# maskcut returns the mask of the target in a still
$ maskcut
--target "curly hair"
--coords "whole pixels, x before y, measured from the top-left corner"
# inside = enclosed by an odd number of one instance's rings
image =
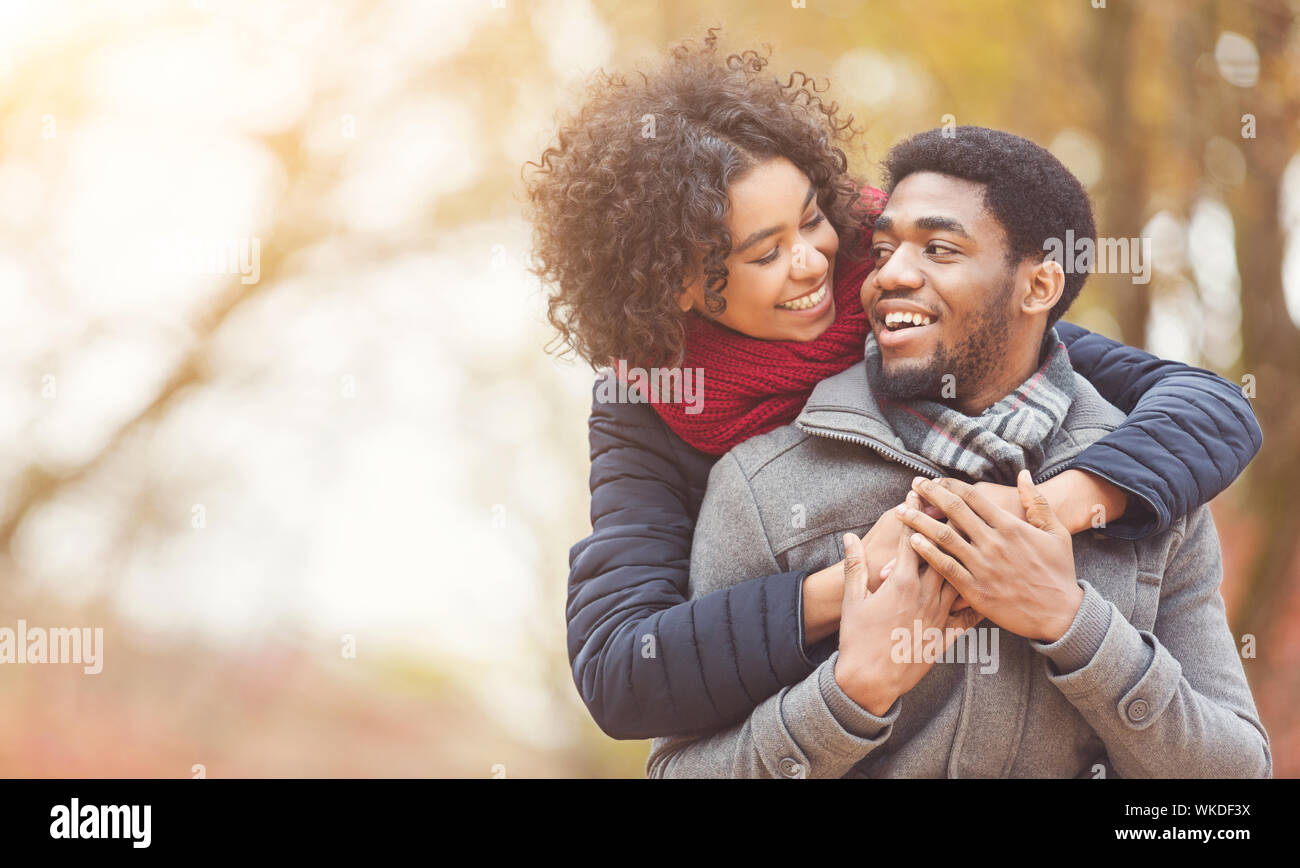
[[[1035,143],[1007,132],[975,126],[958,126],[950,132],[938,128],[917,134],[892,147],[884,163],[889,193],[908,175],[921,172],[933,172],[983,184],[985,207],[1003,227],[1008,239],[1007,264],[1013,267],[1027,257],[1040,261],[1047,257],[1045,243],[1049,239],[1065,239],[1070,231],[1076,239],[1095,238],[1096,231],[1090,198],[1080,181],[1051,153]],[[1051,328],[1066,312],[1080,292],[1088,276],[1087,271],[1066,270],[1062,296],[1049,313],[1047,328]]]
[[[860,199],[860,183],[849,176],[844,148],[858,134],[852,114],[842,119],[837,103],[824,101],[815,80],[794,71],[785,83],[763,71],[769,60],[754,50],[719,57],[716,28],[709,28],[701,46],[688,39],[676,45],[653,72],[628,75],[599,71],[589,81],[581,109],[560,120],[556,139],[526,177],[527,213],[534,226],[532,272],[550,286],[547,317],[558,333],[547,349],[572,350],[596,368],[623,359],[635,364],[679,364],[685,348],[684,316],[677,303],[681,291],[703,272],[707,308],[715,315],[725,309],[726,259],[733,243],[724,222],[729,209],[728,188],[753,167],[781,155],[805,173],[814,187],[818,204],[840,238],[841,258],[861,258],[866,210]]]

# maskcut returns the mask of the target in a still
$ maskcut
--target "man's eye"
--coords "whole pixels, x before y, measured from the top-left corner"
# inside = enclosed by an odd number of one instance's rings
[[[935,255],[947,255],[956,253],[957,251],[950,247],[932,241],[926,248],[927,252],[931,252]]]

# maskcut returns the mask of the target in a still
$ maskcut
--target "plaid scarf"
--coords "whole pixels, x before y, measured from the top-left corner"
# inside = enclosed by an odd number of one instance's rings
[[[907,449],[939,466],[974,480],[1013,484],[1020,469],[1026,468],[1035,473],[1042,465],[1046,443],[1060,426],[1074,398],[1074,374],[1066,348],[1053,328],[1044,339],[1052,348],[1043,364],[1027,381],[978,416],[968,416],[955,409],[930,400],[895,402],[876,395],[882,412]],[[865,355],[869,380],[874,382],[881,372],[879,349],[873,334],[867,338]]]

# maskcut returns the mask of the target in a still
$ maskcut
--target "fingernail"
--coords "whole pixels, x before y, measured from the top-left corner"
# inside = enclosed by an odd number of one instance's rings
[[[919,496],[914,492],[909,492],[906,497],[906,505],[915,508],[919,508],[920,504]]]
[[[904,503],[898,505],[895,509],[896,514],[900,516],[904,516],[908,509],[910,503]],[[912,496],[909,492],[908,498],[909,502]]]
[[[859,539],[854,533],[851,532],[844,535],[844,542],[846,549],[850,547],[854,546],[858,543]]]
[[[880,575],[882,579],[886,578],[892,571],[895,565],[896,559],[892,559],[884,565],[880,571]]]
[[[919,487],[924,485],[927,480],[923,477],[918,476],[913,478],[912,483],[914,487]]]
[[[911,540],[912,544],[916,545],[920,545],[923,543],[924,539],[923,535],[919,533],[915,533],[911,535]]]

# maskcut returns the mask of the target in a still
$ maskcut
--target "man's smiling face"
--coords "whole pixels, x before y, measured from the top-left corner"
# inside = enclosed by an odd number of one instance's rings
[[[1009,357],[1011,326],[1018,313],[1014,290],[1019,269],[1009,262],[1005,229],[985,207],[983,184],[932,172],[917,172],[899,181],[874,228],[872,250],[877,263],[861,287],[862,300],[881,352],[881,369],[875,383],[885,396],[893,399],[942,398],[946,375],[953,375],[957,399],[985,391],[1000,375]]]

